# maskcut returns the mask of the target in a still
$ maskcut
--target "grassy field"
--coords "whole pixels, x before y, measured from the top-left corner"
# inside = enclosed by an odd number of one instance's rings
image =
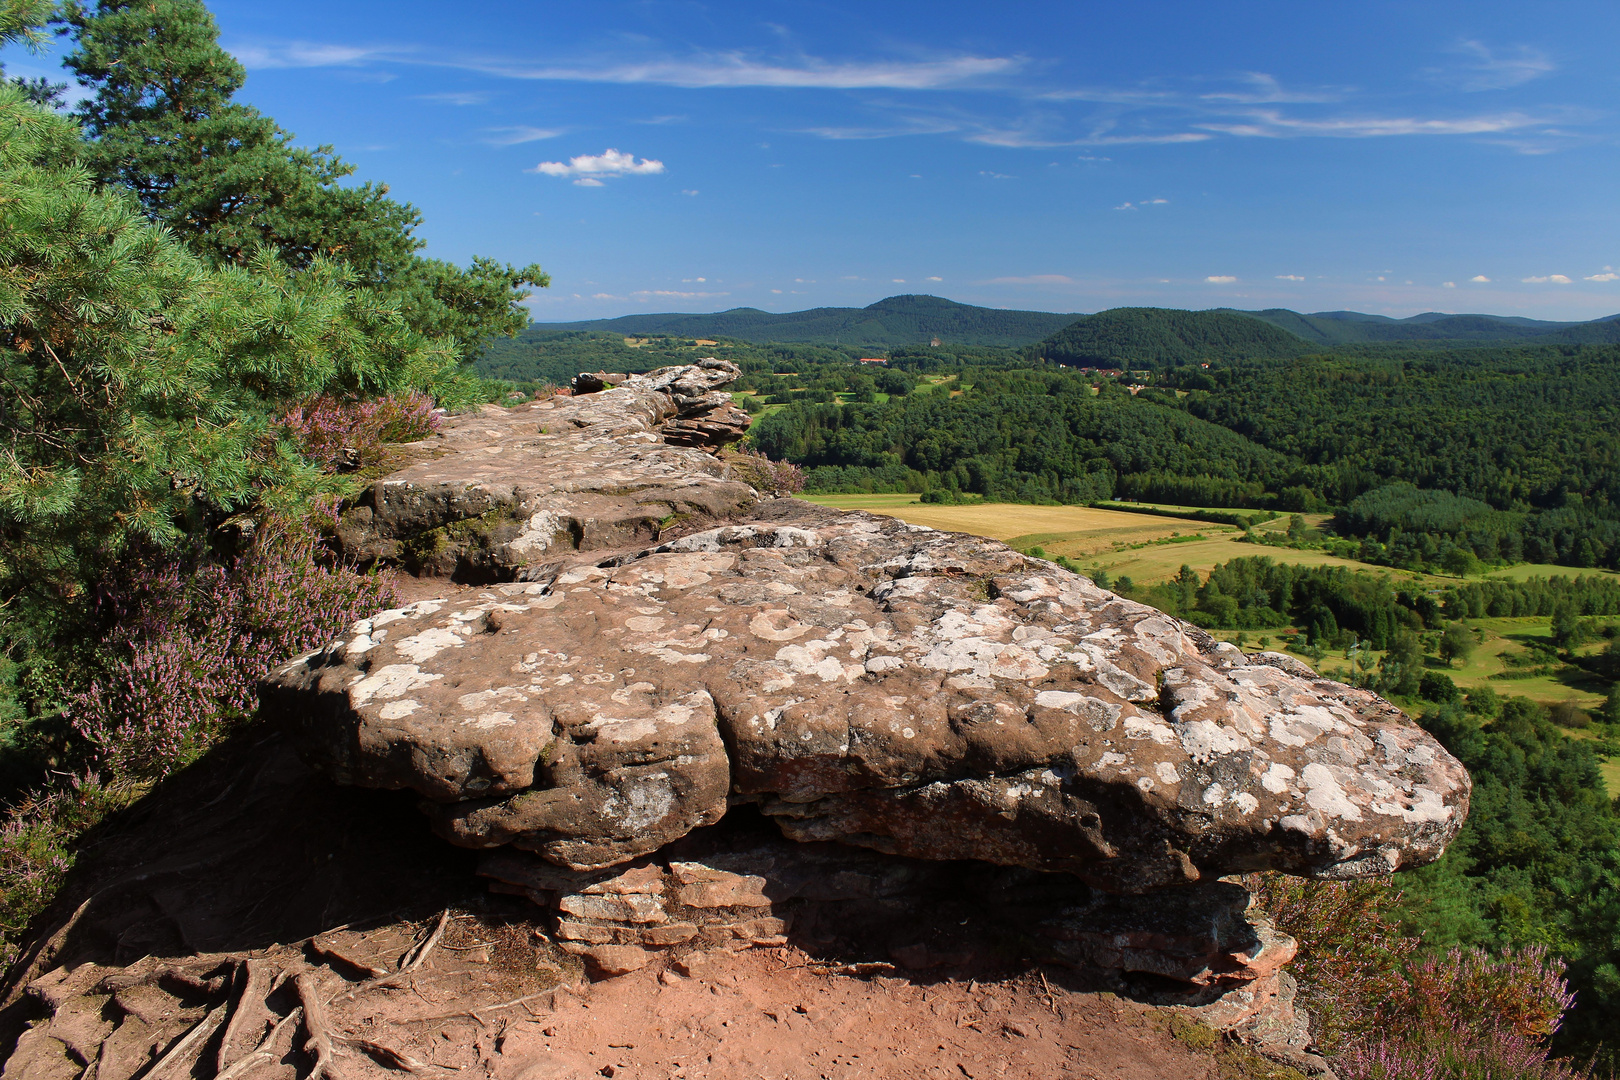
[[[1062,554],[1088,567],[1099,567],[1114,576],[1127,575],[1139,584],[1149,585],[1173,578],[1184,564],[1205,573],[1216,565],[1244,556],[1268,555],[1279,561],[1303,565],[1341,565],[1355,570],[1392,572],[1317,551],[1284,550],[1240,543],[1241,531],[1234,527],[1123,511],[1074,506],[1039,506],[1015,504],[986,504],[955,506],[923,504],[912,494],[807,496],[813,502],[842,509],[858,509],[944,530],[965,532],[1001,540],[1018,549],[1043,548],[1051,558]],[[1287,518],[1280,518],[1264,527],[1287,529]]]

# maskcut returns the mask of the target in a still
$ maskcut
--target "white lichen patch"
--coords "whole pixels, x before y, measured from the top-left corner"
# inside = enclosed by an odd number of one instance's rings
[[[350,700],[354,706],[362,706],[375,699],[388,700],[401,697],[407,693],[422,688],[442,679],[442,674],[424,673],[417,664],[392,664],[383,667],[355,681],[349,689]]]

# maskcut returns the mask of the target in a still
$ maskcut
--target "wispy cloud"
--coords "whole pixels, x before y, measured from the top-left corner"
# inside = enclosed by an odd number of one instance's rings
[[[1008,276],[989,279],[985,284],[1013,285],[1072,285],[1078,283],[1068,275],[1054,274],[1036,274],[1021,276]]]
[[[487,103],[489,99],[489,94],[480,92],[446,92],[429,94],[416,95],[414,100],[465,107]]]
[[[486,129],[482,141],[490,145],[499,146],[511,146],[558,137],[565,132],[561,129],[545,129],[527,126],[511,126]]]
[[[1522,44],[1499,50],[1493,49],[1479,40],[1463,39],[1450,50],[1464,58],[1455,65],[1428,69],[1423,73],[1435,81],[1468,92],[1477,92],[1513,88],[1557,70],[1557,66],[1544,51]]]
[[[711,292],[664,290],[638,290],[630,294],[634,297],[645,299],[656,298],[697,299],[723,297],[731,294],[727,292]]]
[[[1548,120],[1520,112],[1449,118],[1395,117],[1358,116],[1315,119],[1286,115],[1276,110],[1256,110],[1241,122],[1201,122],[1197,126],[1235,136],[1282,138],[1304,136],[1352,138],[1429,135],[1477,135],[1517,131],[1546,124]]]
[[[1234,283],[1239,279],[1235,276],[1229,275],[1210,275],[1205,278],[1206,283],[1217,284],[1230,284]]]
[[[1202,100],[1210,102],[1228,102],[1242,104],[1294,104],[1327,103],[1340,101],[1350,91],[1346,89],[1328,89],[1304,90],[1284,88],[1275,77],[1265,73],[1249,72],[1242,75],[1242,82],[1247,85],[1229,90],[1215,91],[1199,95]]]
[[[1532,276],[1521,279],[1522,283],[1531,284],[1542,284],[1546,283],[1561,284],[1571,284],[1572,280],[1568,276],[1561,274],[1554,274],[1543,276]]]
[[[697,52],[682,57],[649,59],[645,61],[556,64],[530,64],[492,59],[464,61],[466,66],[504,77],[533,80],[666,85],[687,88],[777,88],[927,90],[961,86],[991,77],[1011,74],[1026,66],[1024,58],[963,55],[921,60],[831,61],[807,55],[781,61],[741,51]]]
[[[1136,210],[1143,207],[1167,204],[1169,200],[1162,198],[1143,199],[1135,203],[1128,201],[1112,208],[1116,210]]]
[[[650,159],[636,160],[634,156],[611,148],[598,155],[580,155],[570,158],[568,162],[543,161],[532,171],[545,175],[563,178],[574,177],[574,184],[591,188],[604,186],[601,177],[612,177],[632,175],[650,175],[663,173],[666,169],[661,161]]]
[[[1468,280],[1472,283],[1490,283],[1492,279],[1482,274],[1480,275],[1476,275]]]
[[[1280,275],[1275,275],[1276,280],[1280,280],[1294,282],[1302,282],[1306,280],[1304,276],[1292,274],[1282,274]]]
[[[1604,266],[1603,272],[1585,277],[1584,280],[1595,282],[1612,282],[1620,280],[1620,274],[1617,274],[1611,266]]]
[[[355,66],[377,61],[407,60],[416,55],[416,50],[393,46],[360,46],[300,41],[280,42],[234,42],[227,45],[228,50],[247,68],[256,70]]]

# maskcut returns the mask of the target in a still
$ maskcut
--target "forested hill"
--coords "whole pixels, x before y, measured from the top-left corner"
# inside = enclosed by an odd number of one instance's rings
[[[1079,319],[1035,346],[1043,358],[1069,365],[1122,366],[1138,365],[1173,366],[1198,362],[1245,359],[1288,359],[1313,351],[1311,342],[1248,314],[1217,311],[1192,311],[1152,308],[1117,308]]]
[[[664,335],[691,338],[731,338],[745,341],[863,345],[870,346],[925,345],[935,336],[948,345],[1023,346],[1035,342],[1074,321],[1078,315],[984,308],[927,295],[902,295],[887,298],[864,308],[823,308],[776,314],[749,307],[709,314],[648,314],[579,322],[536,324],[529,332],[537,336],[553,335],[560,331],[604,331],[629,335]]]
[[[1590,344],[1620,343],[1620,314],[1586,322],[1556,322],[1478,314],[1451,315],[1429,311],[1403,320],[1351,311],[1338,311],[1303,314],[1286,309],[1247,311],[1221,309],[1259,319],[1317,345],[1392,343],[1412,344],[1433,343],[1495,343]]]

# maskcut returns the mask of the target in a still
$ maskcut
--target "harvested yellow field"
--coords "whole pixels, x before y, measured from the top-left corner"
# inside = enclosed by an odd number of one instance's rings
[[[1041,506],[1018,504],[983,504],[960,506],[921,504],[915,495],[837,495],[808,497],[811,502],[846,510],[860,509],[943,530],[965,532],[1007,542],[1022,549],[1042,545],[1050,555],[1065,554],[1077,559],[1077,548],[1090,552],[1113,549],[1115,544],[1144,542],[1195,531],[1221,530],[1235,535],[1237,530],[1170,518],[1075,506]]]
[[[1241,543],[1239,530],[1231,526],[1092,507],[1003,504],[948,506],[920,503],[914,494],[809,496],[809,501],[845,510],[864,510],[943,530],[964,532],[1003,541],[1020,550],[1041,547],[1049,557],[1066,556],[1087,567],[1100,567],[1113,576],[1125,575],[1145,586],[1173,578],[1185,564],[1202,573],[1232,559],[1250,556],[1268,556],[1279,562],[1310,566],[1335,565],[1367,572],[1392,572],[1317,551],[1280,549]],[[1269,525],[1287,526],[1286,516]]]

